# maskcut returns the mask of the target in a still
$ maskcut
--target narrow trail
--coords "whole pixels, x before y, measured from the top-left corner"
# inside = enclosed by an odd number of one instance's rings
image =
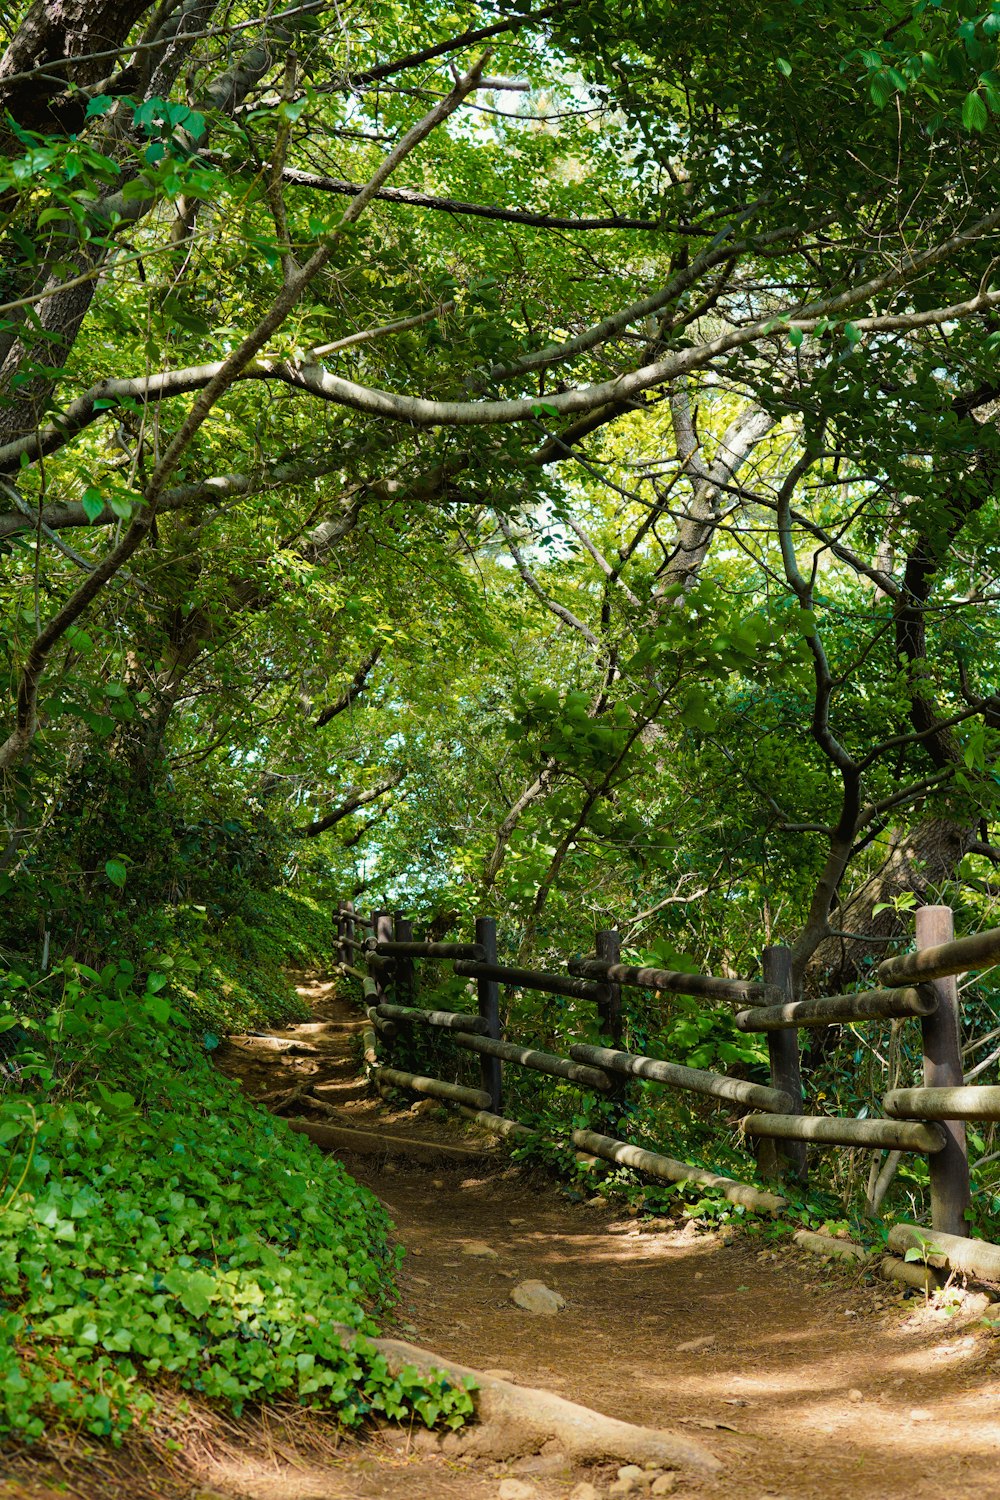
[[[725,1463],[719,1477],[691,1482],[679,1475],[673,1495],[748,1500],[969,1500],[1000,1495],[1000,1348],[975,1306],[948,1313],[823,1264],[793,1249],[761,1249],[758,1241],[659,1220],[647,1225],[596,1205],[570,1204],[549,1183],[512,1167],[505,1150],[436,1115],[389,1108],[358,1083],[356,1034],[361,1020],[331,982],[307,981],[301,986],[316,1020],[274,1034],[296,1045],[290,1050],[265,1049],[253,1038],[233,1039],[220,1050],[220,1066],[257,1096],[274,1098],[305,1079],[334,1111],[322,1123],[485,1149],[474,1169],[339,1152],[349,1170],[384,1202],[408,1251],[395,1322],[385,1329],[476,1368],[507,1371],[518,1384],[541,1386],[618,1418],[687,1433],[705,1442]],[[387,1434],[377,1443],[344,1451],[322,1490],[294,1478],[240,1491],[263,1497],[497,1497],[503,1477],[517,1477],[542,1500],[568,1496],[580,1479],[557,1453],[490,1467],[449,1456],[449,1442],[428,1434]],[[512,1304],[510,1290],[521,1279],[540,1279],[564,1296],[568,1306],[555,1317],[535,1317]],[[588,1475],[602,1497],[616,1478],[616,1465]]]

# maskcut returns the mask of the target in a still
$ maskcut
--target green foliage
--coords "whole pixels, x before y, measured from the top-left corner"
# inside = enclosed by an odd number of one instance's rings
[[[78,970],[67,980],[60,1003],[34,1031],[40,1047],[13,1057],[31,1072],[40,1056],[51,1059],[46,1085],[0,1096],[0,1135],[4,1159],[0,1203],[0,1438],[36,1438],[56,1424],[115,1440],[155,1415],[157,1382],[166,1379],[239,1412],[247,1402],[288,1397],[331,1412],[347,1427],[373,1414],[459,1425],[472,1406],[467,1390],[410,1370],[393,1377],[369,1341],[377,1312],[393,1297],[392,1273],[402,1253],[389,1247],[389,1224],[379,1204],[335,1163],[248,1100],[212,1069],[199,1040],[169,1022],[160,974],[138,996],[122,971],[103,977]]]

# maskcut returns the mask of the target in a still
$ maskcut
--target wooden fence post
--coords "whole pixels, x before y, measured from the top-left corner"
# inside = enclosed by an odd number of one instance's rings
[[[397,1002],[409,1006],[414,1005],[415,983],[415,967],[413,958],[397,958],[394,979],[394,992]],[[413,931],[412,922],[397,911],[394,915],[393,927],[395,940],[399,942],[409,942],[413,940]]]
[[[803,1113],[798,1032],[795,1027],[767,1032],[772,1087],[785,1091],[794,1100],[792,1114]],[[782,998],[775,997],[773,1003],[785,1003],[793,1000],[791,950],[782,944],[764,947],[762,955],[762,971],[765,984],[780,992]],[[804,1141],[787,1140],[779,1143],[773,1159],[764,1151],[758,1161],[762,1170],[781,1178],[786,1170],[801,1183],[805,1183],[807,1176],[807,1147]]]
[[[971,1192],[965,1121],[947,1120],[941,1122],[947,1137],[946,1148],[929,1157],[932,1228],[956,1236],[968,1236],[969,1228],[965,1215],[971,1203]],[[951,976],[930,982],[939,1000],[934,1014],[921,1018],[923,1054],[923,1082],[925,1087],[960,1087],[963,1083],[957,978]],[[952,908],[938,905],[918,908],[916,912],[916,941],[918,950],[952,941],[955,935]]]
[[[353,941],[355,937],[355,910],[353,901],[342,902],[343,922],[342,935],[347,940],[342,946],[341,953],[343,964],[355,964]]]
[[[620,984],[608,983],[608,1000],[599,1003],[598,1007],[602,1028],[609,1035],[612,1047],[616,1049],[621,1046],[623,1028],[622,1021],[622,988]],[[628,1106],[629,1082],[628,1077],[610,1073],[612,1088],[607,1098],[612,1106],[612,1127],[616,1134],[621,1133]],[[595,933],[595,952],[598,959],[611,964],[619,964],[621,956],[621,934],[615,929],[601,929]]]
[[[602,1021],[612,1040],[612,1044],[616,1049],[620,1046],[622,1035],[622,1009],[621,988],[620,984],[609,984],[610,998],[598,1007]],[[613,964],[619,964],[621,955],[621,941],[619,932],[614,929],[596,931],[595,951],[598,959]]]
[[[392,941],[393,923],[389,911],[372,909],[372,933],[376,941],[387,942]],[[386,999],[385,979],[388,966],[387,961],[374,955],[371,967],[376,986],[376,1004],[383,1004]]]
[[[487,1021],[489,1037],[500,1040],[499,985],[495,980],[480,978],[477,980],[478,1014]],[[502,1114],[502,1080],[500,1059],[483,1054],[481,1058],[481,1072],[482,1088],[490,1095],[492,1113]],[[497,962],[497,940],[495,920],[487,917],[477,917],[475,921],[475,940],[484,950],[484,962],[495,966]]]

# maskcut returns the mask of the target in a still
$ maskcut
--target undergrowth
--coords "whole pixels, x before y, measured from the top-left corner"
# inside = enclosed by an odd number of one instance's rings
[[[287,1013],[290,1003],[280,964],[308,962],[323,941],[319,922],[303,921],[301,900],[264,896],[255,921],[244,911],[212,953],[204,937],[190,966],[188,952],[160,921],[148,969],[122,957],[99,971],[68,960],[44,977],[11,970],[0,987],[0,1442],[34,1440],[58,1425],[117,1442],[153,1415],[162,1383],[224,1402],[238,1414],[246,1403],[287,1397],[328,1410],[346,1427],[372,1414],[459,1425],[472,1408],[467,1390],[411,1370],[394,1377],[370,1342],[375,1316],[395,1296],[393,1278],[401,1253],[390,1246],[390,1223],[377,1200],[308,1142],[246,1098],[210,1065],[218,1031]]]

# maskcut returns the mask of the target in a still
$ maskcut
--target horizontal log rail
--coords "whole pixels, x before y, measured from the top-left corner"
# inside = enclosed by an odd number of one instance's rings
[[[463,1116],[493,1133],[505,1138],[527,1142],[536,1138],[536,1133],[519,1122],[496,1114],[487,1110],[476,1110],[468,1106],[457,1107]]]
[[[909,1250],[918,1249],[930,1261],[936,1263],[943,1260],[947,1269],[991,1282],[1000,1282],[1000,1246],[989,1242],[957,1236],[907,1223],[898,1223],[889,1231],[888,1248],[902,1257]]]
[[[484,1091],[405,1071],[384,1065],[380,1065],[371,1071],[376,1082],[480,1110],[487,1110],[491,1102],[490,1095]]]
[[[568,960],[567,967],[572,975],[632,987],[653,989],[697,997],[744,1002],[767,998],[768,992],[763,982],[733,979],[646,967],[636,967],[589,958]]]
[[[760,1142],[759,1171],[779,1180],[790,1173],[805,1182],[807,1145],[912,1152],[928,1156],[932,1221],[937,1235],[962,1235],[969,1196],[968,1166],[964,1145],[965,1121],[1000,1121],[1000,1086],[964,1086],[955,974],[1000,964],[1000,928],[956,940],[948,907],[921,907],[916,914],[916,951],[883,961],[877,969],[879,989],[795,1000],[787,948],[769,947],[762,953],[763,978],[750,980],[621,963],[619,934],[610,930],[596,933],[594,956],[572,958],[560,974],[499,963],[495,920],[477,916],[473,942],[415,941],[412,923],[402,913],[380,910],[367,917],[341,907],[336,924],[342,973],[362,978],[369,1023],[362,1042],[371,1077],[382,1090],[398,1086],[454,1104],[487,1128],[522,1141],[539,1133],[504,1117],[501,1064],[535,1070],[618,1101],[618,1114],[625,1112],[627,1078],[649,1081],[752,1112],[740,1122],[747,1144]],[[888,1091],[881,1119],[803,1115],[797,1029],[912,1017],[921,1020],[924,1086]],[[629,987],[695,997],[708,1003],[732,1005],[739,1032],[766,1034],[770,1063],[769,1085],[624,1050],[622,992]],[[567,1055],[501,1038],[500,986],[593,1002],[593,1021],[602,1045],[567,1040],[558,1044]],[[572,1141],[582,1159],[602,1159],[665,1179],[716,1187],[734,1201],[765,1210],[784,1201],[757,1188],[593,1131],[577,1130]],[[438,1027],[449,1032],[459,1050],[479,1056],[480,1088],[393,1068],[384,1048],[405,1024]],[[417,1008],[419,961],[450,961],[456,976],[477,982],[466,1012]],[[373,1062],[376,1044],[386,1059]]]
[[[592,1155],[664,1180],[676,1182],[693,1182],[716,1189],[729,1200],[760,1212],[776,1213],[786,1205],[785,1199],[752,1186],[601,1134],[584,1130],[573,1130],[571,1138],[575,1147]]]
[[[938,1002],[935,993],[927,986],[894,989],[889,988],[750,1009],[738,1013],[735,1018],[738,1029],[747,1033],[774,1031],[797,1027],[822,1027],[889,1018],[922,1017],[935,1013]]]
[[[957,1086],[953,1087],[918,1087],[893,1090],[884,1095],[883,1106],[886,1116],[905,1119],[1000,1121],[1000,1086]]]
[[[894,987],[938,979],[972,970],[988,968],[1000,962],[1000,929],[989,930],[884,960],[879,966],[878,977],[881,984]]]
[[[528,990],[550,993],[599,1002],[605,1001],[610,998],[610,991],[607,985],[545,972],[460,960],[454,963],[454,970],[459,976],[490,980],[497,983]]]
[[[480,1016],[463,1013],[439,1010],[426,1010],[383,1002],[377,1008],[377,1013],[381,1019],[414,1023],[461,1032],[485,1033],[488,1024]]]
[[[888,1119],[861,1119],[820,1116],[759,1114],[745,1117],[740,1123],[743,1131],[750,1136],[782,1140],[801,1140],[818,1145],[835,1145],[894,1150],[932,1155],[944,1149],[947,1141],[943,1130],[938,1124]]]
[[[385,941],[368,938],[364,945],[368,952],[384,958],[426,958],[446,960],[463,959],[483,962],[486,956],[484,948],[478,943],[415,941]]]
[[[791,1095],[781,1090],[707,1071],[667,1062],[628,1052],[585,1044],[572,1044],[569,1049],[571,1058],[615,1073],[638,1077],[711,1097],[781,1114],[790,1113],[795,1105]]]
[[[454,1038],[455,1045],[462,1049],[492,1056],[511,1063],[570,1081],[584,1088],[604,1093],[610,1092],[614,1084],[600,1068],[585,1065],[548,1052],[481,1035],[457,1034]]]

